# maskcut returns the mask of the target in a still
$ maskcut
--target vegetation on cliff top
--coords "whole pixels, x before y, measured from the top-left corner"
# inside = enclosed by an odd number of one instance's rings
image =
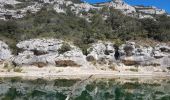
[[[138,19],[130,17],[124,15],[120,12],[112,8],[109,8],[105,7],[99,11],[95,11],[91,10],[87,13],[82,11],[81,13],[84,15],[89,16],[90,22],[85,19],[86,18],[81,18],[76,15],[71,11],[68,9],[66,13],[60,13],[55,12],[52,8],[47,5],[47,6],[43,7],[40,11],[35,14],[30,13],[28,10],[27,15],[27,16],[21,19],[11,19],[7,21],[0,20],[0,39],[7,42],[13,47],[15,47],[14,44],[19,41],[28,39],[32,38],[49,37],[58,38],[72,41],[77,45],[83,49],[83,48],[87,48],[89,44],[94,42],[97,40],[115,40],[122,41],[141,38],[148,38],[160,41],[170,41],[170,18],[165,15],[157,16],[155,16],[156,20],[150,19]],[[104,15],[108,15],[108,17],[105,21],[103,18]]]

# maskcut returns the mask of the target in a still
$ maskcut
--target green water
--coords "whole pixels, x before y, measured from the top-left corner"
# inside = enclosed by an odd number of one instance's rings
[[[152,78],[123,78],[103,79],[98,79],[78,80],[80,79],[74,80],[64,80],[66,79],[50,80],[39,79],[33,80],[26,80],[19,78],[0,78],[0,100],[66,100],[67,97],[68,99],[69,100],[170,100],[170,79],[166,78],[156,78],[158,79]]]

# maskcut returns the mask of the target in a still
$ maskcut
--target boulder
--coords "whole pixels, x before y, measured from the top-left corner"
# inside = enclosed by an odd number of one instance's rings
[[[53,52],[57,52],[60,47],[62,46],[63,42],[62,40],[54,39],[32,39],[28,40],[22,41],[17,44],[17,47],[20,49],[31,51],[34,51],[34,53],[39,55],[42,54],[42,56],[45,52],[45,54]]]
[[[120,47],[120,51],[124,53],[121,54],[125,54],[127,56],[133,56],[135,53],[135,43],[133,42],[128,42],[127,40],[126,44],[124,44]]]
[[[122,63],[128,66],[136,65],[140,65],[147,66],[152,65],[154,58],[153,58],[149,56],[137,56],[133,55],[135,56],[125,57],[127,56],[121,57],[121,59]]]
[[[82,52],[79,48],[75,47],[73,47],[71,51],[68,51],[63,54],[59,54],[59,56],[58,56],[54,59],[56,63],[56,61],[59,61],[70,60],[74,62],[78,65],[83,66],[88,66],[88,62],[87,62],[85,54],[84,56]]]
[[[143,46],[136,44],[134,43],[136,42],[128,42],[127,40],[126,44],[122,44],[119,48],[120,48],[119,52],[121,53],[121,56],[125,56],[123,55],[130,56],[135,56],[133,55],[138,56],[151,56],[152,52],[153,52],[153,48],[149,46]]]
[[[157,45],[156,45],[153,51],[153,56],[157,59],[164,58],[162,57],[170,56],[170,46],[169,46],[165,44],[160,44],[162,45],[159,44]]]
[[[170,53],[170,46],[166,45],[167,44],[163,44],[161,45],[157,45],[156,48],[162,52],[166,53]]]
[[[7,44],[1,41],[0,42],[0,61],[2,61],[10,59],[12,56],[11,52]]]
[[[88,55],[92,56],[97,60],[102,56],[106,55],[105,54],[106,47],[104,43],[102,42],[97,42],[99,43],[94,43],[87,51],[90,53],[86,56],[90,56]]]
[[[170,67],[170,56],[165,56],[167,57],[163,57],[160,61],[161,66],[164,67]]]
[[[136,48],[136,50],[135,50],[137,55],[141,55],[149,57],[150,56],[152,56],[153,50],[154,49],[150,46],[141,46],[138,48]],[[139,51],[138,49],[139,49],[141,50]]]
[[[133,56],[129,57],[122,57],[121,59],[122,63],[128,66],[137,65],[138,65],[143,61],[143,57]]]
[[[105,55],[107,51],[108,56],[110,53],[114,53],[115,52],[114,45],[114,44],[109,42],[105,44],[107,45],[106,46]]]
[[[99,42],[92,44],[92,46],[87,50],[89,53],[86,58],[87,60],[87,61],[91,62],[96,61],[98,64],[103,65],[108,65],[110,61],[111,62],[114,62],[115,58],[114,56],[115,52],[114,44],[110,42],[105,42],[99,41]]]
[[[167,55],[163,54],[159,49],[159,51],[155,50],[154,52],[153,50],[153,54],[154,58],[159,59],[165,57]]]
[[[86,58],[87,61],[92,62],[97,60],[92,56],[92,55],[88,55]]]
[[[19,53],[20,54],[15,57],[14,56],[13,63],[15,63],[17,65],[35,65],[40,67],[50,65],[58,66],[61,65],[74,66],[72,65],[79,66],[87,65],[86,57],[85,57],[80,49],[75,46],[70,44],[71,43],[67,43],[67,45],[70,45],[70,49],[62,53],[59,52],[62,48],[65,43],[64,41],[56,39],[31,39],[29,40],[23,41],[18,43],[17,46],[18,48],[23,50],[23,52]]]
[[[13,57],[12,61],[15,66],[24,65],[31,65],[35,62],[37,62],[37,61],[36,57],[32,51],[25,51],[23,52],[18,54],[17,56]]]

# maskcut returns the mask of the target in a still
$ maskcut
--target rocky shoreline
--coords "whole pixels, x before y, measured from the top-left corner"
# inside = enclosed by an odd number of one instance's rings
[[[22,41],[16,45],[18,49],[17,55],[12,54],[11,50],[6,43],[0,41],[0,76],[22,76],[27,77],[31,76],[46,77],[46,75],[51,77],[54,76],[58,77],[67,76],[79,76],[98,75],[100,74],[104,76],[110,75],[112,76],[116,76],[116,73],[120,73],[117,75],[126,75],[130,74],[139,76],[147,74],[151,76],[169,76],[170,66],[170,44],[158,44],[154,46],[145,45],[141,45],[134,42],[130,42],[128,41],[124,44],[119,45],[115,43],[108,41],[107,42],[101,41],[94,43],[87,49],[86,54],[83,54],[82,50],[70,42],[65,41],[57,39],[32,39],[28,40]]]
[[[32,79],[30,80],[39,79],[44,79],[48,80],[59,79],[83,79],[91,76],[92,77],[96,79],[101,78],[107,78],[105,79],[114,78],[168,78],[170,77],[170,73],[168,72],[138,72],[124,71],[120,72],[116,71],[107,71],[95,70],[92,72],[87,71],[89,70],[83,71],[83,70],[77,73],[68,73],[68,70],[66,74],[66,72],[58,73],[43,73],[39,72],[33,73],[29,72],[31,73],[26,73],[10,72],[1,72],[0,75],[1,78],[12,78],[19,77],[25,79]]]

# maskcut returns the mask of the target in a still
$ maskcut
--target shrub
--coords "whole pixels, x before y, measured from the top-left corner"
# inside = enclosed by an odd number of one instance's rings
[[[138,69],[131,68],[131,69],[128,70],[135,72],[138,72]]]
[[[13,71],[16,72],[22,72],[22,68],[20,67],[15,67]]]
[[[4,63],[4,67],[5,69],[9,67],[9,63]]]
[[[127,56],[132,56],[133,54],[132,55],[133,47],[129,45],[128,45],[123,48],[126,53]]]
[[[109,66],[110,69],[114,71],[116,70],[115,65],[113,64]]]
[[[73,61],[71,60],[61,60],[59,61],[55,61],[57,67],[64,67],[71,66],[76,67],[80,67],[80,65],[79,65]]]
[[[4,7],[6,9],[13,9],[15,7],[13,5],[9,4],[5,4]]]
[[[46,64],[48,63],[40,62],[35,62],[31,65],[37,66],[38,68],[42,68],[48,65]]]
[[[61,54],[62,54],[66,52],[71,50],[71,48],[69,44],[68,43],[64,43],[58,51],[60,55]]]
[[[13,65],[11,63],[7,62],[5,62],[3,68],[7,70],[7,72],[9,72],[13,69]]]

